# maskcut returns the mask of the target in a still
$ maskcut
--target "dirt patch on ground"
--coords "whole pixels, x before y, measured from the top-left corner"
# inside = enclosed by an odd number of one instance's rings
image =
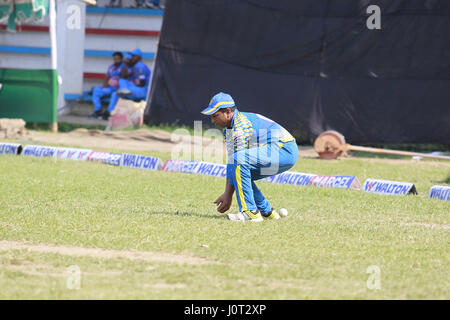
[[[48,265],[37,265],[33,264],[17,265],[9,264],[11,265],[0,265],[0,267],[13,271],[18,271],[29,275],[38,276],[61,277],[66,277],[71,274],[66,270]],[[108,270],[110,271],[94,272],[83,272],[83,275],[108,276],[119,276],[124,273],[121,271],[114,271]]]
[[[18,271],[29,275],[38,276],[61,277],[66,277],[71,274],[67,269],[61,268],[57,268],[51,265],[45,265],[35,264],[28,262],[24,262],[23,264],[19,264],[15,263],[7,264],[0,265],[0,267],[13,271]],[[97,272],[83,272],[83,275],[108,276],[120,276],[124,271],[108,270],[105,271]]]
[[[410,160],[406,159],[383,159],[379,158],[377,159],[373,158],[357,157],[353,157],[353,158],[350,156],[342,159],[351,160],[363,160],[367,162],[374,163],[378,163],[401,164],[410,164],[421,165],[440,166],[449,167],[450,169],[450,162],[446,162],[438,160],[415,160],[411,158]]]
[[[188,287],[184,284],[180,283],[171,284],[173,283],[164,283],[160,282],[162,283],[154,283],[144,284],[144,287],[156,289],[182,289]]]
[[[429,228],[440,230],[446,230],[446,231],[450,230],[450,225],[443,224],[427,223],[415,222],[412,222],[408,223],[404,223],[401,225],[408,226],[417,226]]]
[[[144,251],[115,250],[96,248],[88,248],[72,246],[60,246],[45,244],[29,244],[21,242],[2,240],[4,241],[0,241],[0,251],[11,250],[26,250],[41,253],[52,253],[70,256],[87,257],[112,259],[121,258],[132,260],[140,260],[148,262],[160,262],[184,264],[197,265],[212,264],[216,263],[205,259],[191,256],[165,253]]]
[[[150,151],[171,152],[176,149],[179,150],[183,148],[189,148],[193,151],[203,148],[203,150],[213,150],[221,148],[222,154],[226,154],[226,149],[221,134],[214,138],[207,137],[195,138],[192,135],[171,133],[163,130],[156,130],[142,129],[130,131],[113,131],[91,130],[80,128],[67,133],[54,133],[30,130],[29,135],[21,139],[33,143],[47,143],[59,145],[70,145],[93,149],[100,148],[117,149],[135,151]],[[319,157],[312,147],[299,147],[301,157],[316,158]]]
[[[132,131],[113,131],[91,130],[80,128],[67,133],[54,133],[35,131],[31,131],[27,141],[43,143],[47,143],[65,145],[73,145],[88,148],[103,148],[131,150],[170,152],[177,146],[182,146],[184,145],[193,147],[199,145],[206,147],[210,146],[214,139],[206,138],[200,139],[194,139],[188,135],[174,134],[166,131],[141,129]]]
[[[27,135],[19,139],[24,142],[44,144],[47,143],[61,146],[68,145],[94,149],[103,148],[135,151],[148,151],[171,152],[178,150],[191,150],[194,152],[197,150],[220,150],[220,155],[226,155],[226,151],[222,136],[220,133],[215,138],[205,137],[194,137],[188,134],[180,134],[159,130],[142,129],[129,131],[114,131],[92,130],[80,128],[67,133],[55,133],[29,130]],[[350,155],[333,161],[348,160],[363,160],[374,163],[377,162],[397,164],[410,164],[440,166],[450,167],[450,162],[406,159],[394,159],[354,158]],[[303,158],[319,158],[313,147],[307,146],[299,146],[299,155]]]
[[[60,272],[51,266],[45,265],[33,265],[29,264],[23,265],[16,265],[12,264],[10,265],[1,265],[2,268],[4,268],[8,269],[12,271],[17,271],[30,275],[39,276],[62,277],[67,276],[64,272]]]

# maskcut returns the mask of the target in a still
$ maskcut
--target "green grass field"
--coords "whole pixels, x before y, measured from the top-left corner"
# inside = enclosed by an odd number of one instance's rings
[[[346,159],[323,161],[316,159],[300,159],[293,171],[321,174],[356,175],[362,184],[367,177],[414,182],[419,192],[418,196],[387,196],[366,194],[360,191],[269,184],[261,182],[259,186],[275,208],[286,207],[290,215],[283,220],[258,223],[233,223],[217,212],[212,202],[223,192],[225,181],[219,178],[196,175],[137,170],[110,166],[97,163],[0,155],[0,299],[450,299],[450,239],[449,202],[426,198],[429,188],[435,184],[449,185],[450,168],[435,161],[405,162]],[[370,265],[379,266],[381,289],[369,289],[366,284],[370,274],[366,272]],[[81,271],[81,284],[78,290],[69,289],[67,268],[74,265]],[[169,154],[148,153],[164,158]],[[231,210],[238,212],[235,200]]]

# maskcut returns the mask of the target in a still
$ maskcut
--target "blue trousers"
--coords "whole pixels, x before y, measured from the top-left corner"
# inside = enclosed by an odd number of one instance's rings
[[[119,87],[120,89],[125,88],[131,91],[131,95],[126,98],[132,100],[145,99],[146,97],[148,87],[147,86],[143,87],[136,86],[134,83],[128,80],[124,79],[119,79]],[[108,108],[108,112],[112,112],[114,109],[119,99],[115,91],[111,95],[110,103]]]
[[[233,153],[232,162],[227,164],[227,176],[230,180],[230,184],[234,186],[239,207],[239,211],[252,210],[259,210],[263,215],[267,215],[272,209],[269,202],[258,188],[254,181],[281,173],[293,167],[298,158],[298,148],[295,141],[285,143],[281,143],[281,147],[278,143],[273,143],[255,148],[247,149]]]
[[[117,88],[113,86],[109,86],[105,88],[102,86],[98,86],[93,88],[92,100],[93,100],[94,107],[94,111],[100,111],[101,109],[101,99],[102,97],[111,95],[116,89]]]

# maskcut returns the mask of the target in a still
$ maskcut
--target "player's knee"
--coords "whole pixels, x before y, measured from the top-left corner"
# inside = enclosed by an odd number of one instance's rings
[[[102,89],[102,87],[100,86],[96,86],[98,87],[94,87],[93,90],[93,95],[99,95],[101,93]]]
[[[129,80],[125,79],[119,79],[119,87],[122,88],[128,88],[128,84]]]

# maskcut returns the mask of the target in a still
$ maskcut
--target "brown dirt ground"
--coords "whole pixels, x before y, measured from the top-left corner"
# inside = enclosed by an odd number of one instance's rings
[[[223,148],[223,154],[226,154],[225,146],[222,142],[222,138],[216,139],[205,137],[201,139],[195,139],[189,135],[174,134],[166,131],[160,130],[141,129],[130,131],[113,131],[91,130],[80,128],[67,133],[56,133],[28,130],[27,134],[18,139],[25,142],[46,144],[67,145],[94,149],[101,148],[137,151],[147,151],[172,152],[175,148],[186,147],[190,146],[193,150],[200,145],[204,148]],[[450,162],[406,159],[396,159],[362,158],[364,157],[352,158],[351,154],[338,158],[342,160],[364,159],[370,162],[378,162],[398,164],[424,164],[436,166],[450,167]],[[300,157],[305,158],[319,158],[313,147],[307,146],[299,146]]]
[[[410,226],[416,226],[429,228],[441,230],[450,230],[450,225],[444,224],[427,223],[417,222],[412,222],[408,223],[405,223],[401,225]]]
[[[179,147],[182,144],[191,144],[192,150],[198,145],[202,144],[205,149],[212,144],[216,143],[220,146],[224,147],[221,139],[213,139],[208,137],[204,137],[199,141],[191,136],[175,134],[161,130],[156,130],[142,129],[131,131],[113,131],[91,130],[80,128],[67,133],[54,133],[29,130],[27,135],[20,140],[32,142],[47,143],[63,145],[70,145],[88,148],[105,148],[126,150],[139,151],[150,151],[171,152],[175,146]],[[300,147],[300,156],[305,157],[317,158],[317,154],[312,147]]]
[[[125,250],[114,250],[98,248],[90,248],[71,246],[44,244],[32,244],[24,242],[1,240],[0,243],[0,251],[21,250],[27,250],[32,252],[47,253],[52,253],[70,256],[89,257],[110,259],[123,258],[133,260],[140,260],[150,262],[161,262],[187,264],[197,265],[202,264],[215,264],[215,262],[201,258],[192,256],[177,254],[172,254],[160,252],[139,251]]]
[[[14,271],[18,271],[27,274],[37,276],[63,277],[67,277],[67,271],[60,267],[58,268],[51,265],[42,265],[31,263],[32,262],[25,263],[21,261],[20,264],[0,264],[0,267]],[[100,272],[83,272],[83,275],[89,275],[112,276],[120,276],[124,271],[115,270],[111,271],[109,270],[105,270]]]

